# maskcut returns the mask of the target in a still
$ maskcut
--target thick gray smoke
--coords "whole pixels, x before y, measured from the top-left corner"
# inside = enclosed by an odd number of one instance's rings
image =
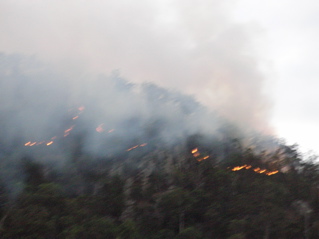
[[[60,69],[74,72],[83,68],[92,73],[103,73],[107,75],[119,68],[124,77],[133,82],[153,82],[161,86],[175,89],[194,96],[211,109],[217,110],[220,114],[244,126],[250,126],[262,131],[268,131],[269,103],[263,92],[264,78],[260,70],[262,66],[261,62],[254,49],[253,40],[255,36],[254,29],[249,26],[237,24],[233,21],[231,13],[235,6],[235,1],[209,0],[180,0],[166,1],[161,0],[132,2],[127,0],[113,1],[89,1],[35,0],[31,1],[0,1],[1,14],[0,27],[1,32],[0,51],[7,53],[35,54],[38,58],[50,62]],[[75,83],[80,84],[79,77],[70,77]]]
[[[4,181],[14,196],[18,192],[24,177],[21,170],[21,163],[28,161],[25,156],[44,164],[60,168],[84,157],[92,159],[102,158],[103,161],[123,159],[129,157],[128,152],[139,148],[145,148],[146,152],[167,146],[171,147],[176,144],[183,145],[189,136],[196,134],[212,134],[217,138],[222,135],[217,131],[223,122],[216,116],[212,114],[192,97],[181,93],[163,88],[151,83],[135,84],[129,82],[124,79],[116,72],[108,76],[89,75],[79,71],[73,73],[60,71],[40,62],[34,58],[18,55],[12,55],[0,54],[0,164],[2,171],[0,180]]]
[[[254,29],[249,26],[237,24],[232,20],[231,12],[235,5],[234,1],[211,0],[161,0],[132,2],[127,0],[108,1],[48,0],[25,1],[0,1],[0,99],[0,144],[1,168],[7,169],[1,176],[13,185],[22,172],[16,166],[23,155],[30,155],[37,160],[57,163],[83,155],[111,158],[134,147],[155,147],[158,143],[171,145],[197,133],[213,134],[217,141],[223,141],[228,134],[230,139],[242,134],[229,126],[220,131],[221,125],[226,123],[221,118],[236,122],[243,129],[252,128],[269,133],[269,102],[264,93],[264,77],[262,71],[262,62],[254,50]]]
[[[142,145],[154,140],[166,143],[173,143],[184,140],[187,136],[197,133],[214,133],[220,125],[216,117],[214,117],[192,97],[170,90],[165,89],[151,83],[137,84],[130,83],[119,76],[116,72],[109,76],[97,76],[81,74],[73,75],[71,80],[69,75],[56,72],[31,58],[14,55],[2,55],[0,57],[0,98],[2,103],[0,110],[2,151],[9,151],[23,148],[50,146],[60,149],[68,138],[75,137],[81,140],[79,147],[87,153],[95,155],[104,155],[122,152],[137,144]],[[73,77],[78,77],[77,81],[73,81]]]

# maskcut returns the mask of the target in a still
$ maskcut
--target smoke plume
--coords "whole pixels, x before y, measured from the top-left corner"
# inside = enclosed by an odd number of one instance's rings
[[[263,91],[264,79],[261,69],[262,63],[255,51],[253,41],[255,34],[251,27],[234,23],[231,14],[236,5],[234,1],[208,0],[143,1],[133,2],[125,0],[115,1],[60,1],[46,0],[20,1],[4,1],[0,3],[1,14],[0,29],[2,33],[0,40],[0,51],[10,54],[21,54],[32,55],[55,66],[58,71],[68,72],[67,77],[56,84],[60,87],[64,84],[71,84],[73,88],[72,92],[77,95],[83,87],[81,80],[83,69],[91,74],[102,73],[108,75],[118,68],[122,75],[132,83],[153,82],[160,86],[177,90],[193,95],[201,102],[221,115],[244,126],[253,127],[266,133],[269,129],[268,121],[269,115],[269,102]],[[49,85],[57,80],[52,76]],[[46,81],[49,76],[40,81]]]

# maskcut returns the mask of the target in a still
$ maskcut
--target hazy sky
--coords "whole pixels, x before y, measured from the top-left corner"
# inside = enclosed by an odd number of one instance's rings
[[[236,12],[238,20],[246,22],[253,22],[263,27],[265,35],[264,50],[262,54],[269,60],[273,70],[273,78],[275,85],[273,93],[274,105],[272,121],[277,131],[278,135],[285,137],[289,143],[299,143],[303,150],[313,150],[319,153],[319,146],[317,138],[319,134],[319,114],[318,110],[319,96],[318,92],[319,86],[319,82],[317,78],[319,77],[318,59],[319,53],[319,2],[311,0],[275,1],[276,0],[262,1],[241,0],[239,9]]]
[[[263,132],[270,132],[268,122],[272,123],[278,136],[287,138],[289,143],[297,142],[305,149],[313,149],[319,152],[316,137],[319,133],[318,114],[316,104],[319,100],[316,78],[319,74],[317,64],[319,29],[319,2],[311,0],[289,0],[276,1],[230,0],[142,0],[138,1],[120,0],[101,1],[69,0],[0,0],[0,52],[34,55],[42,60],[50,62],[62,70],[73,69],[85,69],[91,72],[108,74],[114,70],[119,70],[128,81],[139,82],[152,81],[163,86],[177,89],[196,96],[200,101],[229,118],[254,126]]]

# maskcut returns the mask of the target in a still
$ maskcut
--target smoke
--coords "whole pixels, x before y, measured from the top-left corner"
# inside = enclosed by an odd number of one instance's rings
[[[183,142],[190,135],[197,133],[214,133],[220,124],[217,118],[212,117],[193,97],[160,87],[152,83],[136,84],[130,83],[124,79],[116,72],[108,76],[87,74],[80,71],[74,73],[69,71],[63,72],[40,62],[34,58],[20,55],[12,55],[0,54],[0,158],[1,178],[14,196],[22,189],[21,184],[24,176],[21,164],[26,158],[30,158],[49,166],[61,168],[85,156],[92,158],[101,158],[105,161],[127,157],[130,150],[138,148],[139,153],[144,148],[148,151],[161,145],[172,145]]]
[[[14,55],[1,55],[0,56],[0,99],[3,103],[0,107],[1,133],[2,151],[9,151],[23,148],[38,147],[49,146],[58,147],[60,151],[64,149],[63,144],[68,144],[68,138],[80,138],[79,147],[91,154],[99,155],[112,154],[125,151],[129,147],[134,146],[136,140],[141,144],[154,140],[162,142],[171,143],[182,140],[188,135],[203,132],[214,132],[219,124],[217,118],[211,117],[207,110],[198,103],[193,97],[160,87],[152,83],[136,84],[130,83],[121,77],[115,72],[108,76],[101,76],[82,74],[68,74],[57,73],[56,69],[45,66],[33,58]],[[77,81],[72,80],[77,76]]]
[[[255,28],[233,22],[232,12],[236,6],[236,1],[207,0],[143,1],[135,2],[126,0],[114,1],[77,1],[73,0],[63,1],[43,0],[17,1],[1,1],[0,6],[1,12],[0,29],[2,33],[0,41],[0,51],[10,54],[14,53],[32,55],[53,65],[61,71],[70,72],[68,78],[72,85],[81,84],[79,70],[88,72],[109,74],[117,68],[127,80],[135,83],[154,82],[160,86],[181,91],[195,96],[197,100],[229,119],[245,127],[249,126],[265,132],[269,131],[268,121],[270,106],[269,101],[264,94],[264,77],[261,71],[262,62],[254,48]]]
[[[242,131],[253,128],[268,133],[270,128],[268,122],[270,107],[269,100],[264,93],[265,80],[262,70],[263,64],[254,47],[255,28],[232,21],[232,11],[235,6],[235,1],[207,0],[142,1],[135,2],[124,0],[112,1],[38,0],[26,1],[0,1],[0,103],[0,150],[2,177],[11,188],[18,188],[14,185],[22,181],[23,174],[17,166],[23,156],[30,155],[37,160],[55,165],[87,155],[111,159],[125,157],[129,149],[150,150],[160,144],[172,145],[177,142],[184,142],[187,137],[196,134],[212,134],[216,143],[242,135]],[[224,127],[226,120],[236,122],[241,130],[235,127]],[[222,147],[216,146],[216,152],[224,153]]]

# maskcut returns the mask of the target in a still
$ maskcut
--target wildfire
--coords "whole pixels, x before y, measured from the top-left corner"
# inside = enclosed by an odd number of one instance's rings
[[[78,107],[77,110],[79,111],[78,114],[78,115],[75,116],[71,119],[74,120],[75,120],[79,118],[79,114],[84,113],[83,112],[85,108],[84,106],[80,106],[82,107]]]
[[[193,154],[197,152],[198,152],[198,148],[196,148],[192,150],[191,153]]]
[[[44,144],[44,143],[48,146],[54,143],[53,139],[52,141],[46,141],[48,142],[43,141],[37,142],[32,142],[30,141],[24,144],[26,146],[32,147],[32,146]]]
[[[195,149],[191,150],[191,152],[195,158],[196,158],[198,162],[200,162],[209,158],[209,156],[207,156],[199,158],[200,154],[201,155],[198,149],[199,148],[193,148]]]
[[[205,156],[205,157],[197,159],[198,162],[200,162],[209,158],[209,156]]]
[[[25,146],[29,146],[31,143],[31,141],[30,141],[26,143],[25,142]]]
[[[54,141],[51,141],[46,144],[48,146],[52,144],[53,144]]]
[[[107,135],[107,133],[111,133],[115,131],[115,129],[111,129],[107,131],[106,130],[103,126],[104,126],[104,123],[101,124],[97,126],[99,127],[96,127],[96,132],[101,133],[105,132]]]
[[[104,131],[103,126],[105,124],[100,124],[96,129],[96,130],[98,133],[102,133]]]
[[[56,136],[52,137],[50,138],[52,139],[45,141],[36,142],[28,141],[28,142],[23,145],[25,146],[31,146],[45,144],[48,146],[53,144],[55,139],[58,137]],[[72,120],[74,120],[78,119],[80,114],[83,113],[83,112],[85,108],[84,106],[81,106],[77,108],[78,112],[77,115],[72,118]],[[75,126],[76,125],[72,125],[72,126],[64,131],[64,137],[67,137],[73,129]],[[102,127],[103,124],[102,124],[98,127],[100,127],[103,132],[105,130]],[[114,131],[114,129],[113,129],[108,132],[110,132]],[[71,111],[71,110],[72,109],[68,110]]]
[[[277,169],[276,171],[274,171],[266,173],[266,175],[270,176],[271,175],[275,174],[279,172]]]
[[[257,173],[262,174],[266,174],[268,176],[273,175],[279,172],[278,170],[273,171],[269,171],[265,169],[262,169],[258,167],[257,168],[253,168],[252,170]],[[237,166],[231,169],[233,171],[240,171],[238,170],[246,169],[247,170],[252,168],[252,166],[250,165],[243,165],[241,166]]]
[[[136,145],[126,150],[126,151],[130,151],[139,147],[143,147],[147,145],[147,143],[144,143],[140,145]]]
[[[72,125],[71,127],[64,131],[64,137],[68,136],[70,133],[70,131],[72,131],[75,125]]]
[[[245,168],[245,169],[249,169],[253,166],[249,165],[245,165],[241,166],[237,166],[232,169],[232,171],[238,171]]]

